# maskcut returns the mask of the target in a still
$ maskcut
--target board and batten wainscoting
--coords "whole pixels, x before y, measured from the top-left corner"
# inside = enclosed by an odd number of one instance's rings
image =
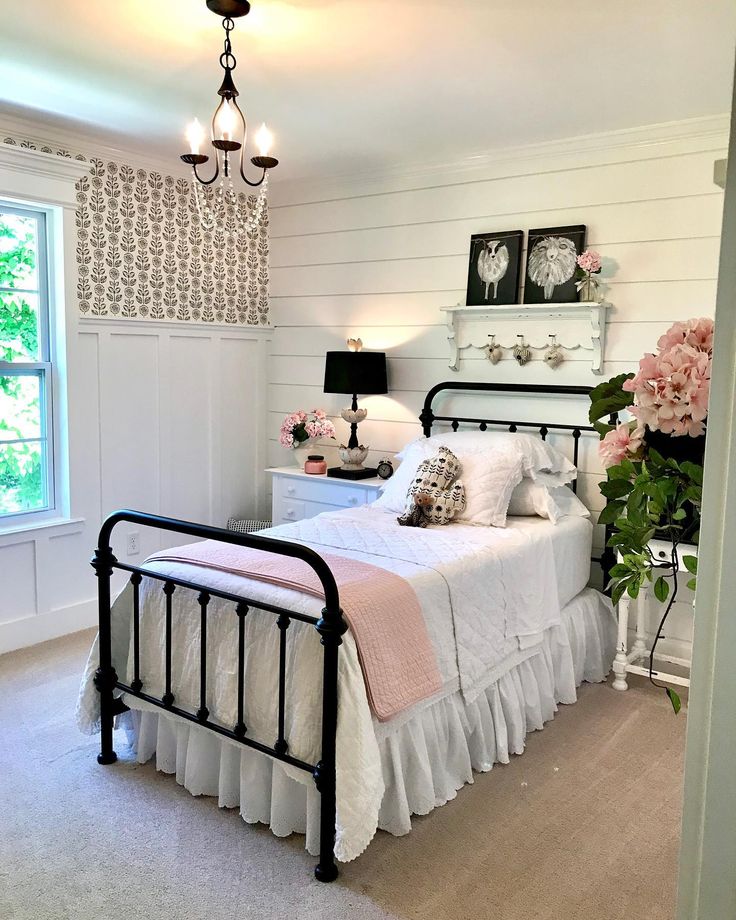
[[[366,463],[373,465],[421,433],[417,419],[424,394],[435,383],[447,379],[594,384],[614,374],[631,370],[673,321],[714,312],[723,193],[713,182],[713,162],[726,156],[728,118],[713,117],[557,142],[479,157],[464,164],[334,180],[274,183],[271,199],[271,319],[274,329],[268,380],[269,466],[281,466],[290,461],[278,442],[279,425],[285,413],[298,408],[325,407],[343,437],[347,437],[339,413],[344,398],[322,393],[325,351],[343,348],[347,336],[360,336],[366,348],[387,351],[390,394],[361,399],[369,417],[360,426],[361,439],[372,448]],[[587,224],[588,245],[603,254],[603,297],[610,303],[603,377],[591,374],[589,353],[569,352],[557,371],[546,366],[538,353],[531,364],[519,369],[508,352],[496,367],[471,348],[464,353],[458,372],[448,369],[449,352],[442,306],[464,303],[471,233],[576,224]],[[692,618],[687,596],[671,620],[664,648],[687,657]],[[597,508],[603,506],[597,487],[601,471],[593,444],[582,456],[581,496]]]
[[[71,316],[68,325],[68,383],[71,496],[75,524],[0,535],[0,583],[4,586],[0,615],[0,653],[90,626],[96,622],[96,580],[89,563],[101,520],[116,508],[127,507],[224,527],[229,516],[262,516],[269,506],[263,469],[266,464],[264,390],[267,348],[271,333],[267,328],[229,325],[81,318]],[[115,550],[121,561],[140,562],[157,549],[183,542],[181,537],[130,525],[116,532]],[[139,555],[127,556],[127,534],[139,531]]]

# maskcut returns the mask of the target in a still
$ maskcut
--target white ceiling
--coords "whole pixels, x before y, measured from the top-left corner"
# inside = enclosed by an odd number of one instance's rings
[[[252,14],[238,21],[233,37],[240,100],[252,127],[266,120],[274,132],[283,177],[359,172],[391,166],[456,160],[504,147],[726,112],[729,108],[736,26],[736,4],[731,0],[623,0],[601,4],[587,0],[277,0],[252,0]],[[87,0],[3,0],[0,39],[0,107],[19,115],[31,109],[93,127],[102,141],[173,157],[184,151],[183,126],[194,114],[205,124],[213,112],[221,72],[217,62],[223,36],[219,21],[200,0],[121,0],[91,3]]]

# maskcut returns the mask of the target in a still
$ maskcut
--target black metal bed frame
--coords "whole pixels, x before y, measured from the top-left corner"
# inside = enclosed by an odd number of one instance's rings
[[[129,709],[115,693],[116,689],[312,775],[321,799],[319,860],[314,870],[317,880],[330,883],[339,875],[334,856],[336,805],[336,740],[338,705],[338,650],[347,627],[340,608],[338,587],[326,560],[306,546],[256,534],[242,534],[214,527],[123,509],[110,515],[102,525],[92,564],[98,578],[99,630],[99,664],[93,680],[100,695],[101,721],[100,764],[112,764],[118,759],[113,746],[114,717]],[[199,538],[209,539],[301,560],[311,567],[321,582],[326,603],[319,618],[256,600],[246,595],[229,593],[117,561],[110,544],[113,529],[122,521]],[[323,650],[321,757],[315,765],[290,755],[284,728],[287,630],[292,619],[312,624],[319,634]],[[272,745],[249,737],[244,714],[245,619],[251,608],[274,615],[279,632],[279,686],[277,739]],[[209,602],[214,597],[233,603],[238,622],[238,717],[231,729],[210,720],[207,704],[207,614]],[[580,386],[443,382],[432,388],[427,395],[420,418],[425,436],[430,437],[434,422],[449,422],[455,432],[461,423],[477,425],[484,431],[489,426],[536,429],[544,440],[550,431],[570,432],[574,440],[574,461],[577,466],[581,433],[594,431],[593,427],[434,415],[432,401],[442,391],[509,393],[537,395],[587,395],[591,388]],[[195,714],[176,705],[171,679],[172,622],[173,596],[177,588],[198,592],[200,611],[200,700]],[[165,691],[161,699],[145,692],[140,670],[140,585],[144,577],[162,582],[165,599]],[[129,685],[119,679],[112,661],[111,632],[111,579],[115,570],[128,572],[133,590],[133,679]],[[601,563],[605,573],[613,560],[609,550],[593,560]]]

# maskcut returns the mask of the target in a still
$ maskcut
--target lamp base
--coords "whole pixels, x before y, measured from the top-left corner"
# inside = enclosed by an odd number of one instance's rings
[[[350,480],[360,480],[369,478],[373,478],[377,476],[377,468],[368,468],[362,467],[358,469],[346,469],[343,467],[335,467],[327,469],[327,476]]]

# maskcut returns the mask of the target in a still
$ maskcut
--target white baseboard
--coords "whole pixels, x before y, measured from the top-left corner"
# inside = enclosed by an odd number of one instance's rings
[[[97,599],[93,598],[66,607],[0,624],[0,654],[37,644],[94,626],[97,621]]]

